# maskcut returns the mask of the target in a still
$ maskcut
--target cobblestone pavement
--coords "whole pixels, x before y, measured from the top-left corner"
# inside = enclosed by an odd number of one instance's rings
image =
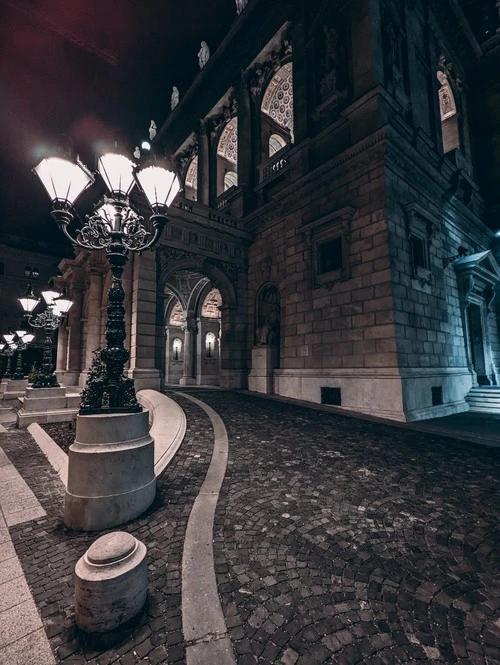
[[[497,576],[499,553],[499,450],[241,394],[219,391],[189,390],[219,413],[229,430],[229,464],[216,512],[214,552],[217,582],[238,665],[315,665],[321,663],[461,663],[500,665],[500,590]],[[124,527],[148,546],[150,591],[149,605],[136,621],[101,642],[82,637],[74,628],[72,571],[77,560],[98,534],[77,534],[62,526],[62,484],[27,433],[18,431],[0,436],[0,444],[47,511],[47,516],[9,529],[58,661],[65,665],[90,664],[185,663],[180,604],[182,550],[187,519],[206,472],[214,443],[209,418],[193,403],[177,395],[187,415],[187,438],[159,483],[158,499],[145,516]]]
[[[198,395],[222,416],[228,430],[230,463],[216,515],[215,552],[219,590],[239,665],[282,663],[286,665],[313,665],[321,663],[412,663],[417,662],[500,663],[500,594],[498,580],[499,453],[493,450],[456,441],[234,393],[199,391]]]
[[[77,561],[99,534],[82,534],[66,529],[62,522],[63,486],[34,441],[26,431],[15,431],[7,435],[0,435],[0,444],[47,512],[46,517],[10,528],[11,536],[58,662],[68,665],[87,663],[94,665],[149,663],[153,665],[166,662],[172,665],[185,662],[181,620],[181,564],[185,530],[190,511],[207,471],[213,447],[210,421],[201,409],[185,399],[180,398],[188,423],[185,440],[169,468],[158,482],[158,493],[154,504],[141,518],[119,528],[131,533],[147,545],[149,560],[149,600],[144,612],[133,622],[105,638],[88,638],[74,627],[73,571]]]

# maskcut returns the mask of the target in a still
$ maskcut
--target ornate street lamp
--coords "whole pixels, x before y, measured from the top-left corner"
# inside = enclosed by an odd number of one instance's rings
[[[42,312],[34,316],[33,311],[40,300],[33,293],[31,285],[29,285],[27,294],[23,298],[19,298],[20,301],[30,325],[36,328],[43,328],[45,333],[42,365],[33,384],[34,388],[60,387],[53,371],[52,354],[52,341],[53,331],[57,329],[61,324],[73,303],[69,299],[55,291],[51,289],[41,292],[46,304],[46,309]]]
[[[20,380],[24,379],[24,374],[22,364],[22,353],[33,340],[35,336],[27,331],[22,329],[18,329],[20,330],[16,330],[16,335],[17,339],[15,343],[17,351],[17,360],[15,372],[13,376],[13,380]]]
[[[124,295],[122,284],[122,275],[130,251],[141,252],[154,246],[158,241],[168,219],[167,210],[181,187],[175,174],[158,165],[148,166],[134,174],[135,164],[125,156],[117,153],[106,153],[98,159],[98,171],[105,183],[110,195],[97,205],[94,214],[87,216],[85,223],[71,234],[69,227],[75,217],[73,210],[74,203],[80,194],[94,182],[94,177],[80,161],[75,163],[59,158],[44,159],[34,170],[44,185],[53,203],[52,217],[72,244],[88,250],[105,250],[112,274],[112,281],[109,291],[108,316],[105,335],[107,347],[102,351],[101,357],[106,369],[103,377],[88,382],[82,396],[80,415],[98,413],[134,413],[142,410],[137,401],[133,379],[123,376],[124,366],[130,355],[125,348]],[[153,233],[147,230],[143,219],[130,204],[128,197],[137,180],[153,212],[150,217]]]

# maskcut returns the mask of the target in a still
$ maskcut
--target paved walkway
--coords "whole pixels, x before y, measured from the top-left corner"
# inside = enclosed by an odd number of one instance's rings
[[[213,415],[219,416],[227,431],[228,462],[214,514],[213,569],[228,639],[237,665],[314,665],[322,663],[449,663],[500,665],[499,509],[500,501],[499,450],[437,435],[341,416],[294,405],[225,391],[189,391],[213,411],[203,409],[182,395],[174,396],[187,415],[186,439],[159,482],[157,500],[145,515],[124,527],[148,546],[150,592],[148,605],[135,622],[100,640],[79,634],[74,626],[72,573],[75,563],[98,534],[81,534],[66,530],[61,521],[63,485],[27,432],[0,433],[0,446],[46,513],[9,526],[8,532],[57,663],[75,664],[185,663],[193,642],[186,639],[182,602],[183,585],[196,579],[196,571],[183,569],[184,543],[194,504],[207,503],[202,491],[214,450]],[[220,665],[221,661],[209,654],[205,665]],[[200,626],[205,617],[200,605]]]

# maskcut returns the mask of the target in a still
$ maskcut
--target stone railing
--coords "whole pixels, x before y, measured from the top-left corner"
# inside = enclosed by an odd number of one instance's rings
[[[215,209],[191,200],[183,198],[179,198],[176,202],[175,205],[178,209],[216,222],[232,228],[238,228],[237,220],[233,218],[228,214],[223,212],[224,208],[219,208]],[[171,216],[174,217],[175,213]]]
[[[259,168],[259,184],[262,184],[287,170],[289,163],[288,156],[281,151],[275,155],[275,157]]]

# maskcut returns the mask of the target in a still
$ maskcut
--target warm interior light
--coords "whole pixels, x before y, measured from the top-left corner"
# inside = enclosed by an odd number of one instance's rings
[[[31,285],[29,285],[25,296],[19,299],[19,300],[24,311],[29,314],[33,311],[37,304],[38,304],[39,300],[34,294]]]
[[[134,184],[133,170],[136,165],[129,159],[123,155],[115,153],[108,153],[98,158],[98,170],[110,192],[115,195],[127,196],[131,190]]]
[[[56,298],[53,303],[55,312],[59,315],[65,316],[73,304],[72,300],[69,299],[63,295]]]
[[[7,333],[9,334],[4,334],[3,336],[8,345],[11,345],[14,339],[15,335],[11,333]]]
[[[137,172],[137,178],[142,189],[151,207],[155,210],[159,208],[168,208],[180,189],[180,184],[176,174],[162,167],[156,166],[149,166]]]
[[[47,291],[42,291],[42,295],[47,305],[53,305],[54,303],[55,298],[58,298],[60,294],[56,291],[52,290],[45,290]]]
[[[73,204],[81,193],[93,182],[93,177],[81,162],[74,163],[68,160],[56,157],[52,157],[43,159],[34,170],[44,186],[53,202],[59,201],[64,203]]]

